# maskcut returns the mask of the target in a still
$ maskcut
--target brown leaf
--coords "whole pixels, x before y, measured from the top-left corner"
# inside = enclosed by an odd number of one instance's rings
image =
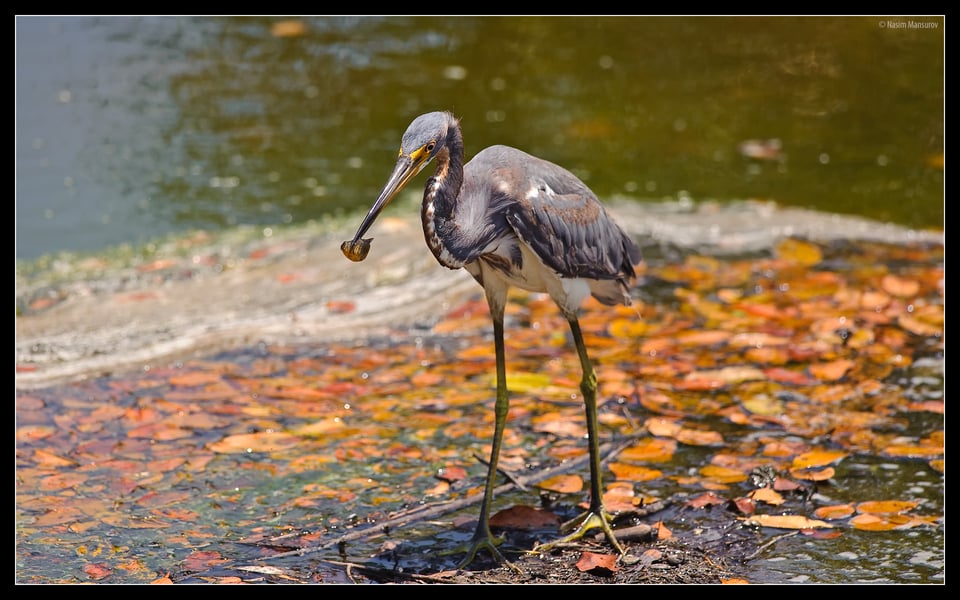
[[[467,477],[467,473],[464,468],[456,465],[450,466],[439,468],[435,476],[436,478],[452,483],[463,479]]]
[[[100,580],[112,574],[112,570],[106,565],[102,563],[89,563],[83,566],[84,571],[92,580]]]
[[[752,498],[744,497],[737,498],[732,501],[734,506],[740,514],[751,515],[755,513],[756,509],[756,504]]]
[[[707,492],[687,501],[684,505],[693,508],[698,508],[707,507],[720,504],[725,504],[727,501],[713,492]]]
[[[555,527],[560,524],[560,518],[552,512],[524,505],[516,505],[507,509],[502,510],[490,517],[490,525],[493,527],[522,530],[530,530]]]
[[[614,554],[600,554],[586,551],[582,553],[576,565],[581,572],[588,572],[596,569],[612,573],[618,570],[616,563],[618,557]]]

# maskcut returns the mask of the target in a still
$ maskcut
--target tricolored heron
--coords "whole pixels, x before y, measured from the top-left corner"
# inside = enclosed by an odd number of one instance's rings
[[[582,537],[586,531],[600,527],[609,541],[622,555],[623,549],[613,531],[603,505],[596,397],[597,381],[578,321],[579,307],[590,294],[605,305],[631,304],[629,289],[636,278],[634,267],[641,259],[640,249],[610,216],[593,192],[577,177],[564,168],[511,147],[501,145],[489,146],[464,165],[463,139],[458,120],[450,112],[432,112],[416,117],[403,134],[397,164],[380,194],[361,223],[352,241],[344,241],[340,248],[349,259],[361,262],[369,252],[370,240],[362,238],[388,203],[431,161],[437,160],[436,173],[426,182],[421,211],[422,224],[427,245],[441,265],[452,269],[465,268],[484,289],[493,322],[497,385],[494,436],[477,527],[460,568],[472,562],[479,550],[486,549],[498,562],[510,564],[499,551],[489,524],[498,460],[509,404],[505,370],[504,311],[509,287],[550,294],[569,324],[583,370],[580,388],[585,403],[590,459],[590,505],[587,511],[563,526],[563,531],[574,531],[562,539],[536,547],[540,550]]]

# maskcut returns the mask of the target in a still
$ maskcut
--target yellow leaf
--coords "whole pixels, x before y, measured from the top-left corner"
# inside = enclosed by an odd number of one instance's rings
[[[615,337],[631,339],[641,337],[646,333],[649,328],[647,323],[636,318],[616,318],[611,321],[608,327],[609,334]]]
[[[783,415],[783,402],[775,398],[769,396],[765,394],[761,394],[742,401],[741,405],[752,414],[767,416]]]
[[[826,528],[833,528],[833,526],[826,522],[821,520],[811,519],[798,515],[754,515],[744,520],[744,523],[751,526],[768,527],[786,529],[803,529]]]
[[[781,241],[776,247],[775,252],[778,258],[803,265],[810,266],[817,264],[822,260],[822,253],[818,246],[811,243],[791,238],[788,238]]]
[[[525,372],[515,372],[507,374],[507,386],[510,391],[517,393],[524,393],[541,390],[549,385],[550,379],[547,375],[539,373]]]

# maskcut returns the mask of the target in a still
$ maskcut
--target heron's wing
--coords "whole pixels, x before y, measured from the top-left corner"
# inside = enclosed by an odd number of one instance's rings
[[[516,199],[507,210],[507,221],[520,239],[531,248],[542,261],[562,277],[575,277],[604,280],[611,279],[632,279],[636,276],[633,267],[640,259],[639,248],[612,219],[601,204],[588,188],[577,180],[568,193],[563,193],[562,181],[545,179],[532,186],[524,196]]]

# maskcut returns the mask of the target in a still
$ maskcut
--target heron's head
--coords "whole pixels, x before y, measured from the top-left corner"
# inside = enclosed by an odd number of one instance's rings
[[[398,158],[394,169],[379,195],[361,223],[353,240],[340,246],[350,260],[364,260],[369,246],[369,239],[361,243],[361,238],[372,225],[381,212],[424,167],[440,154],[446,152],[446,143],[449,129],[458,125],[456,119],[452,114],[445,112],[431,112],[419,116],[411,122],[402,137]]]

